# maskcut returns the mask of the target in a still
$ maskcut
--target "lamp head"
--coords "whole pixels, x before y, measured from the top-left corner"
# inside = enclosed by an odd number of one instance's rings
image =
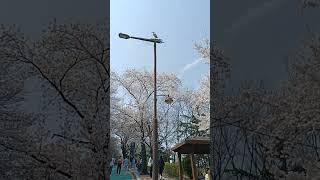
[[[128,35],[123,33],[119,33],[119,37],[125,39],[129,39],[131,37]]]
[[[165,103],[170,104],[172,104],[173,100],[169,95],[165,98]]]

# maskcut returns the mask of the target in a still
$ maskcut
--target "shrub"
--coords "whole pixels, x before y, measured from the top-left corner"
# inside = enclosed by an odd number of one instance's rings
[[[191,178],[192,177],[192,173],[191,160],[189,156],[184,156],[186,157],[182,157],[182,166],[184,174]]]
[[[173,163],[165,162],[164,173],[165,174],[169,177],[178,177],[179,175],[179,168],[178,164]]]

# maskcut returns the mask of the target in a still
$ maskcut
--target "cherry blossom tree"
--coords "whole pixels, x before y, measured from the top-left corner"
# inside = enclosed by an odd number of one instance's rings
[[[262,86],[248,83],[237,91],[230,94],[220,94],[224,88],[212,87],[211,96],[211,103],[214,103],[211,115],[210,134],[212,140],[211,167],[215,179],[235,178],[268,179],[311,179],[319,177],[319,149],[318,116],[319,79],[319,38],[315,34],[311,39],[306,41],[301,48],[290,58],[289,65],[289,80],[279,89],[271,91],[266,89]],[[211,85],[215,83],[223,83],[216,77],[220,76],[225,77],[224,74],[218,71],[216,65],[216,69],[213,69],[217,76],[211,76]],[[217,56],[215,54],[213,61]]]
[[[220,131],[218,131],[217,127],[221,127],[221,110],[224,109],[225,103],[222,99],[223,95],[223,92],[226,81],[229,77],[230,73],[230,63],[223,50],[219,48],[216,42],[211,42],[207,39],[195,44],[195,50],[197,50],[199,54],[210,66],[210,82],[208,77],[203,90],[207,91],[210,86],[210,116],[204,116],[206,117],[210,117],[210,141],[211,143],[210,148],[210,168],[212,173],[211,175],[212,179],[216,179],[217,176],[219,176],[218,169],[221,169],[221,163],[223,156],[224,149],[222,149],[221,143],[222,135]],[[204,122],[208,121],[208,119],[205,121]]]
[[[53,21],[39,41],[32,41],[28,39],[14,27],[2,26],[0,34],[0,59],[4,59],[11,64],[20,63],[26,72],[36,78],[42,85],[41,89],[46,100],[48,108],[55,109],[59,117],[57,121],[60,127],[59,131],[51,132],[46,123],[33,126],[28,129],[33,135],[31,139],[35,141],[30,148],[20,149],[11,149],[12,151],[28,158],[26,163],[30,163],[25,167],[31,169],[35,167],[39,167],[33,171],[38,175],[29,178],[36,179],[42,179],[45,177],[57,179],[109,179],[108,167],[110,131],[109,116],[109,106],[108,102],[110,90],[109,87],[109,51],[107,25],[100,25],[96,26],[88,24],[67,24],[59,25]],[[45,117],[47,112],[41,112]]]
[[[33,168],[38,169],[37,167],[29,166],[31,160],[35,160],[37,154],[31,151],[32,141],[32,136],[29,132],[30,127],[34,126],[38,122],[40,118],[30,113],[22,112],[24,98],[23,95],[24,79],[30,76],[23,71],[23,65],[18,62],[11,63],[6,58],[0,58],[0,78],[1,76],[0,85],[0,150],[1,148],[0,155],[0,177],[1,179],[34,177],[34,174],[27,172]],[[0,46],[3,47],[3,42]],[[24,168],[25,165],[29,168]]]
[[[153,74],[145,70],[141,71],[133,69],[128,69],[123,74],[119,75],[115,73],[112,76],[112,81],[117,82],[117,85],[122,88],[119,92],[122,97],[122,101],[119,106],[116,107],[118,116],[121,115],[123,119],[129,119],[137,124],[135,126],[139,132],[141,149],[142,167],[142,172],[147,174],[147,160],[146,156],[147,154],[147,150],[146,146],[151,147],[152,123],[153,113],[152,103],[153,85]],[[158,74],[157,83],[157,90],[158,94],[163,95],[169,94],[174,97],[177,93],[177,89],[180,87],[181,83],[179,79],[173,74],[169,74],[164,73]],[[165,102],[157,101],[160,103],[164,103]],[[162,119],[158,117],[161,120]]]

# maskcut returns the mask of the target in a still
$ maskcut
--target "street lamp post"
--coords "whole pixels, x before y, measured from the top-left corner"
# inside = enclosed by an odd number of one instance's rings
[[[135,39],[144,41],[151,42],[154,44],[154,110],[153,125],[152,142],[153,152],[152,157],[153,161],[152,176],[154,180],[158,180],[159,169],[158,158],[158,129],[157,110],[157,87],[156,83],[157,81],[156,74],[157,76],[156,67],[157,69],[156,62],[156,44],[159,43],[163,43],[163,41],[161,39],[155,38],[150,39],[146,38],[134,37],[123,33],[119,33],[119,37],[125,39]]]
[[[153,162],[152,176],[154,180],[158,180],[159,169],[158,158],[158,128],[157,109],[157,81],[156,66],[157,68],[156,61],[156,42],[154,42],[154,109],[153,128],[153,132],[152,130],[153,136],[152,135],[153,139],[153,152],[152,156]]]

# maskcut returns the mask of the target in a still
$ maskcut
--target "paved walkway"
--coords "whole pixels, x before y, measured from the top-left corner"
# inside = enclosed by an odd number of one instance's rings
[[[141,175],[140,178],[142,180],[152,180],[152,178],[148,175]]]
[[[122,167],[120,175],[117,175],[116,170],[116,166],[115,166],[112,171],[111,176],[111,178],[109,179],[114,180],[132,180],[132,178],[130,172],[124,170],[123,167]]]
[[[126,171],[122,168],[120,175],[117,175],[116,171],[116,167],[114,167],[112,171],[111,178],[111,180],[131,180],[133,179],[131,173],[128,171]],[[152,180],[152,178],[148,175],[139,175],[136,171],[137,180]],[[174,180],[174,179],[162,177],[162,180]]]
[[[141,175],[140,178],[142,180],[152,180],[152,178],[148,175]],[[171,178],[163,177],[162,178],[161,180],[175,180],[175,178]],[[160,177],[159,178],[160,180]]]

